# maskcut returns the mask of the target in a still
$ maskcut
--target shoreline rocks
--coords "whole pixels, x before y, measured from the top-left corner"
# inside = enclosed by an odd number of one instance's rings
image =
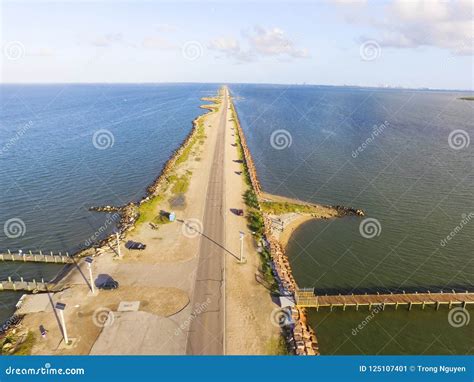
[[[271,267],[281,295],[290,295],[294,296],[297,286],[295,279],[294,279],[289,261],[281,244],[271,233],[272,223],[270,218],[262,212],[264,219],[264,230],[263,239],[272,259]],[[307,323],[306,313],[304,309],[295,306],[291,308],[291,315],[294,325],[282,327],[282,334],[286,341],[288,349],[294,354],[299,355],[320,355],[315,332],[312,329]],[[258,180],[256,168],[246,142],[245,136],[241,127],[234,105],[231,104],[233,115],[236,120],[237,132],[239,136],[245,162],[251,182],[252,187],[257,196],[261,196],[262,192],[260,184]]]

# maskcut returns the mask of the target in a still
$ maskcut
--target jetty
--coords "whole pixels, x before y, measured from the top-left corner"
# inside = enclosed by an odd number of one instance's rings
[[[32,251],[28,251],[28,253],[20,251],[16,253],[12,253],[9,249],[7,253],[0,253],[0,261],[25,262],[49,263],[68,264],[74,262],[73,258],[67,251],[63,254],[60,252],[56,254],[49,252],[49,254],[40,251],[37,253],[32,253]]]
[[[316,295],[313,288],[295,289],[295,300],[296,306],[303,308],[314,308],[317,310],[321,307],[328,307],[332,310],[336,307],[340,307],[344,311],[348,307],[353,307],[357,310],[361,307],[367,306],[370,310],[376,307],[383,310],[388,306],[393,306],[396,310],[400,306],[405,306],[410,310],[415,306],[421,306],[423,310],[427,306],[433,306],[438,310],[441,305],[446,305],[450,308],[455,305],[465,307],[469,304],[474,304],[474,293],[469,291],[463,292],[454,292],[456,291],[431,293],[432,292],[396,293],[389,293],[337,295]]]
[[[22,278],[19,280],[12,280],[10,276],[7,281],[0,281],[0,291],[20,291],[41,292],[45,292],[52,291],[56,286],[56,284],[51,282],[46,282],[42,279],[41,281],[37,281],[34,279],[31,281],[26,281]]]

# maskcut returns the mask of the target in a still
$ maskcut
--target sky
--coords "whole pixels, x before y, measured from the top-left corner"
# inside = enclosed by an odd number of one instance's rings
[[[410,88],[473,89],[473,62],[474,44],[473,4],[471,0],[446,1],[436,0],[318,0],[298,2],[277,0],[245,1],[111,1],[42,1],[0,0],[1,42],[0,83],[105,83],[184,82],[313,84],[327,85],[398,86]]]

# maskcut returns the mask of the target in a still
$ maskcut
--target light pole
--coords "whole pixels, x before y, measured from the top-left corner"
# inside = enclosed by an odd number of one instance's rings
[[[120,240],[119,234],[118,230],[116,233],[117,247],[117,252],[120,259],[121,257]]]
[[[244,262],[243,261],[243,240],[245,235],[244,232],[240,231],[239,234],[240,232],[240,263]]]
[[[57,302],[55,306],[56,310],[58,310],[60,315],[62,329],[64,340],[66,345],[69,343],[64,316],[64,310],[66,306],[64,303],[58,302]]]
[[[90,279],[91,291],[93,295],[95,292],[93,279],[92,270],[92,266],[93,258],[91,257],[86,257],[85,260],[88,265]]]

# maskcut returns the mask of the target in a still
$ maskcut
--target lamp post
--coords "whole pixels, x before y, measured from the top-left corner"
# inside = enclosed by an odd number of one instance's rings
[[[64,316],[64,310],[66,306],[66,304],[59,302],[57,302],[55,306],[56,310],[60,311],[59,312],[61,323],[64,340],[66,344],[66,346],[69,342]]]
[[[117,249],[117,252],[120,259],[121,257],[120,240],[120,239],[118,230],[117,232],[116,230]]]
[[[85,260],[86,264],[87,263],[89,272],[91,291],[93,295],[95,292],[93,279],[92,270],[92,266],[93,258],[91,257],[86,257]]]
[[[240,231],[239,234],[240,232],[240,263],[244,262],[243,261],[243,240],[245,235],[244,232]]]

